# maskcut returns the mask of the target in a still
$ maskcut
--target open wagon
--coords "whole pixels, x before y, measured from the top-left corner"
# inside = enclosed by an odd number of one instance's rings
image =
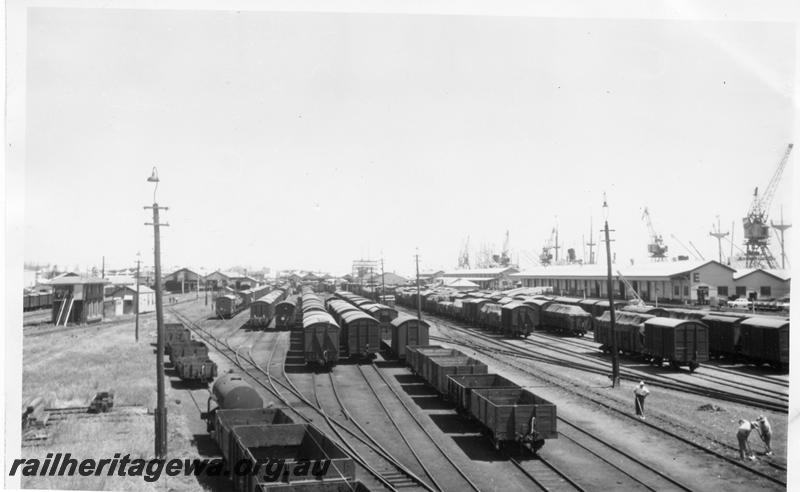
[[[557,406],[526,390],[519,388],[507,389],[476,389],[471,392],[470,412],[483,426],[496,449],[512,443],[517,443],[536,453],[544,444],[546,439],[557,438]]]

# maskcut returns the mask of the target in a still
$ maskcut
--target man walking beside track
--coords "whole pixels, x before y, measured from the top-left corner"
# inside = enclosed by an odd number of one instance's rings
[[[771,441],[772,433],[771,426],[765,416],[760,415],[754,424],[754,426],[759,433],[760,436],[765,445],[766,452],[765,453],[766,456],[772,456],[773,454],[771,447]]]
[[[635,398],[635,408],[636,414],[640,419],[645,420],[644,409],[645,398],[649,395],[649,390],[645,386],[644,381],[640,381],[638,387],[634,390]]]
[[[743,419],[739,419],[739,426],[737,432],[737,437],[739,445],[740,459],[745,461],[745,452],[750,460],[755,460],[755,457],[749,445],[749,435],[753,428],[755,423]]]

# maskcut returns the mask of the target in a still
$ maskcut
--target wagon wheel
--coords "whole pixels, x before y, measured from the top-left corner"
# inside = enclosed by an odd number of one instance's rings
[[[692,374],[699,366],[699,363],[698,363],[695,361],[691,361],[689,364],[689,369]]]
[[[680,363],[676,361],[672,360],[670,360],[669,363],[670,368],[674,370],[679,370],[680,366]]]

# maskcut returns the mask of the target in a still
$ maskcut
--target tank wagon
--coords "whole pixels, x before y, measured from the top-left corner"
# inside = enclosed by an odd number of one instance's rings
[[[488,374],[486,365],[454,349],[446,349],[436,346],[416,347],[409,345],[406,349],[408,356],[406,362],[444,397],[453,399],[459,412],[477,420],[481,425],[484,434],[488,436],[496,449],[509,444],[519,444],[535,453],[544,445],[546,439],[557,438],[558,434],[556,429],[557,413],[555,405],[495,374]]]
[[[297,305],[297,296],[292,296],[275,304],[275,330],[289,330],[294,326],[296,305]]]
[[[250,304],[250,320],[249,322],[250,326],[267,328],[275,317],[275,309],[277,304],[285,298],[285,291],[282,289],[275,289],[257,299]]]
[[[646,319],[644,325],[645,330],[644,355],[650,359],[651,363],[660,366],[666,360],[673,369],[677,369],[681,366],[688,366],[691,373],[698,368],[701,362],[707,362],[709,357],[708,328],[702,321],[659,317]]]

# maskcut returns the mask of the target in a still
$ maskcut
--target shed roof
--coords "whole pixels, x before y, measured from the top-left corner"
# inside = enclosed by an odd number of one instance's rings
[[[761,272],[782,281],[787,281],[791,279],[791,273],[789,270],[775,269],[749,268],[745,269],[741,269],[737,270],[733,275],[733,280],[738,280],[757,272]]]
[[[59,278],[54,279],[49,283],[52,285],[60,285],[93,284],[106,284],[111,283],[105,279],[97,278],[93,278],[78,276],[66,276]]]
[[[507,272],[512,274],[518,272],[518,269],[511,267],[497,267],[493,268],[474,269],[464,270],[457,270],[445,272],[441,275],[447,277],[459,277],[464,278],[479,275],[500,275]]]
[[[618,271],[627,278],[670,277],[685,275],[706,265],[715,264],[732,272],[736,271],[729,266],[714,260],[706,261],[685,261],[663,262],[644,263],[622,266],[614,265],[614,272]],[[516,278],[539,277],[549,278],[558,277],[594,277],[607,278],[607,269],[605,265],[595,264],[591,265],[571,264],[532,268],[519,273],[510,274]]]

